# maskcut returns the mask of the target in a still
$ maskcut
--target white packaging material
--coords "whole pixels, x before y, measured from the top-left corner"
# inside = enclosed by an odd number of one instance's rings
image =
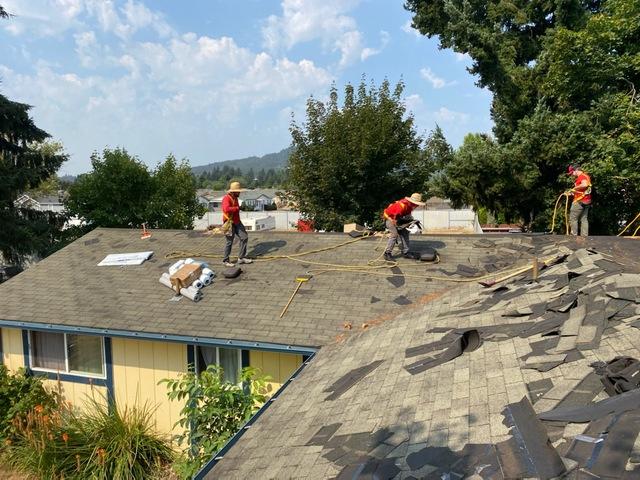
[[[204,267],[202,271],[203,274],[208,276],[211,278],[213,278],[215,275],[215,273],[209,268]]]
[[[185,263],[185,261],[184,260],[180,260],[178,261],[169,267],[169,274],[172,275],[176,273]]]
[[[148,251],[144,252],[140,252],[117,254],[110,254],[105,257],[101,262],[96,265],[100,266],[116,266],[135,265],[139,265],[143,263],[153,255],[153,251]]]
[[[192,286],[188,288],[183,288],[180,290],[180,294],[185,297],[195,302],[199,302],[202,298],[202,294],[199,289],[197,289]],[[172,290],[174,290],[171,284],[170,277],[168,273],[163,273],[159,280],[160,283],[166,286]]]
[[[190,258],[188,258],[184,260],[184,263],[187,264],[191,264],[195,262],[194,259]]]
[[[211,284],[212,280],[208,275],[202,274],[199,280],[204,286],[207,286]]]
[[[206,285],[199,279],[198,279],[194,281],[191,286],[199,290],[203,288]]]
[[[188,298],[193,301],[196,302],[200,301],[202,298],[202,294],[200,290],[195,288],[192,286],[188,288],[183,288],[180,290],[180,294],[185,297]]]

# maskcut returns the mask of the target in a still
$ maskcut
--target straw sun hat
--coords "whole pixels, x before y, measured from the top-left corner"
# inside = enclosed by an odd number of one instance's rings
[[[246,191],[246,189],[241,188],[241,186],[240,182],[231,182],[229,187],[228,192],[229,193],[235,192],[238,193]]]
[[[416,205],[421,206],[425,205],[425,202],[422,201],[422,195],[419,193],[414,193],[409,197],[405,197],[405,199]]]

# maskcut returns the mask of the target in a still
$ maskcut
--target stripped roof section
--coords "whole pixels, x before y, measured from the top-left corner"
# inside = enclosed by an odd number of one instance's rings
[[[606,398],[599,375],[588,365],[622,355],[640,358],[640,326],[633,328],[640,313],[640,276],[638,263],[640,242],[609,238],[567,241],[575,251],[562,262],[543,271],[537,283],[524,274],[491,291],[472,284],[461,286],[414,310],[407,310],[390,322],[347,339],[343,344],[322,347],[312,362],[212,470],[207,478],[396,478],[455,478],[475,475],[479,478],[531,478],[543,467],[546,455],[558,469],[557,456],[576,458],[563,464],[619,478],[630,467],[629,457],[639,454],[628,440],[629,451],[620,453],[615,445],[622,436],[637,438],[640,425],[630,413],[629,425],[611,422],[584,424],[539,424],[526,405],[530,399],[536,414],[558,407],[588,405]],[[418,359],[440,354],[457,332],[478,329],[482,342],[479,348],[414,374],[405,368]],[[595,438],[604,438],[604,450],[616,450],[616,466],[608,465],[603,456],[576,454],[576,436],[586,431]],[[326,389],[356,374],[364,374],[338,396],[327,397]],[[566,350],[563,360],[547,369],[537,368],[558,350]],[[609,423],[617,437],[610,443],[601,434]],[[539,457],[522,457],[527,449],[541,453]],[[582,329],[591,334],[596,323],[603,328],[587,338]],[[543,358],[538,363],[528,361],[532,354]]]

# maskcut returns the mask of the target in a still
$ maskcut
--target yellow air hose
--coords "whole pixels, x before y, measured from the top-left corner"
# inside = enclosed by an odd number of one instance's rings
[[[374,275],[389,277],[401,277],[457,283],[469,283],[494,278],[499,274],[510,273],[522,269],[521,267],[497,271],[492,273],[474,277],[462,278],[404,273],[384,272],[378,270],[385,269],[391,269],[399,265],[397,261],[380,260],[383,254],[382,252],[375,258],[363,265],[337,264],[322,262],[299,258],[309,255],[334,250],[360,241],[373,235],[366,234],[361,237],[352,239],[329,246],[287,255],[260,255],[255,258],[255,262],[264,262],[282,260],[288,260],[318,267],[306,272],[315,276],[330,272],[339,272]],[[222,258],[223,256],[219,254],[198,249],[190,251],[174,251],[166,254],[165,258],[169,259],[195,257],[200,258]],[[424,267],[424,264],[403,264],[401,268]],[[380,240],[373,251],[378,249],[380,244],[385,237],[381,235]],[[430,263],[439,263],[438,255],[436,261]],[[207,239],[203,243],[207,243],[211,240]]]
[[[558,198],[555,203],[552,219],[552,224],[551,228],[550,233],[554,233],[555,227],[556,216],[559,204],[562,198],[565,197],[565,204],[564,213],[565,227],[566,235],[570,235],[569,216],[569,197],[571,196],[569,192],[563,192]]]
[[[616,235],[618,236],[622,236],[628,228],[637,221],[640,217],[640,213],[638,213],[634,219],[631,222],[627,223],[627,224],[621,232]],[[640,229],[640,225],[638,225],[638,226],[635,230],[631,236],[631,237],[635,237],[637,233]]]

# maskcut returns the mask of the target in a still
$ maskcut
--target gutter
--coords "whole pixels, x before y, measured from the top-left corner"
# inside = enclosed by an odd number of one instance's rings
[[[254,414],[236,434],[232,436],[222,448],[203,466],[199,472],[194,475],[193,480],[203,480],[210,471],[216,466],[219,461],[223,459],[226,453],[234,446],[244,433],[244,432],[250,428],[272,403],[276,401],[279,396],[310,362],[315,355],[315,350],[291,376],[273,396]]]
[[[298,354],[308,356],[312,355],[316,352],[317,348],[295,345],[289,345],[266,342],[258,342],[202,337],[184,335],[164,334],[148,332],[138,332],[125,330],[61,325],[0,319],[0,327],[15,328],[19,329],[93,335],[108,337],[114,337],[184,343],[199,345],[266,351],[282,353]]]

